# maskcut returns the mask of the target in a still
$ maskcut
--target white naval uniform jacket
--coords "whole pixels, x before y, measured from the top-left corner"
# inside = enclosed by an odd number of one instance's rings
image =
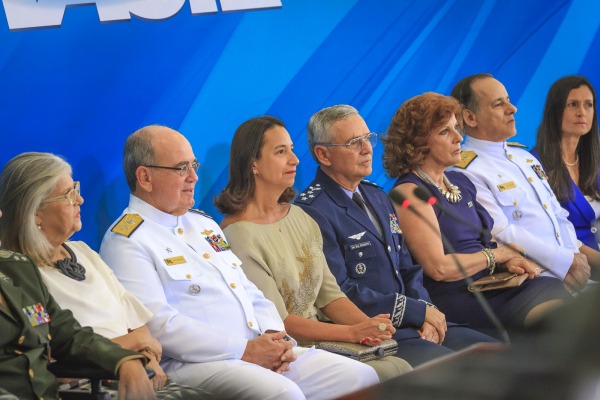
[[[247,279],[241,267],[241,262],[230,249],[215,250],[206,238],[217,234],[224,240],[224,235],[216,222],[199,212],[191,211],[179,217],[162,212],[132,195],[128,207],[118,221],[126,214],[139,214],[143,220],[129,236],[111,231],[115,224],[106,232],[101,245],[100,254],[126,288],[140,299],[155,314],[148,323],[151,333],[162,343],[164,356],[184,362],[202,362],[242,358],[248,340],[253,339],[268,329],[283,330],[284,325],[273,303],[264,297],[261,291]],[[220,248],[228,247],[221,242]]]
[[[545,268],[550,270],[555,274],[543,273],[550,276],[558,276],[563,280],[572,263],[575,253],[579,252],[574,227],[568,219],[568,212],[561,207],[550,187],[540,162],[531,154],[522,148],[510,146],[503,142],[493,142],[476,139],[468,136],[462,146],[462,151],[473,151],[477,157],[464,168],[451,167],[466,175],[474,184],[477,190],[477,201],[484,206],[494,220],[492,234],[500,244],[512,243],[523,246],[528,256]]]

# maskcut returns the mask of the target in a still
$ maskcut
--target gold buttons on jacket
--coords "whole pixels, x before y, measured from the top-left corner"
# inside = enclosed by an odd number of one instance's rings
[[[47,336],[48,340],[52,340],[52,337],[50,333],[49,332]]]
[[[560,233],[557,232],[556,235],[557,239],[558,238],[560,237]]]
[[[34,373],[32,369],[28,369],[30,370],[28,372],[30,377],[32,378],[34,377]]]
[[[529,182],[533,182],[533,178],[531,177],[529,177],[527,178]]]
[[[239,265],[236,263],[232,263],[233,268],[234,267],[237,267]]]
[[[230,282],[230,286],[233,290],[234,289],[236,288],[236,284],[232,282],[231,284]]]
[[[178,228],[177,232],[179,232],[177,233],[181,235],[185,232],[184,231],[182,228]]]
[[[513,159],[513,155],[511,153],[510,155],[509,153],[508,158],[512,160]]]
[[[546,210],[548,207],[548,205],[547,204],[543,204],[543,206]]]
[[[186,274],[186,278],[189,279],[193,278],[192,277],[192,275],[190,274]]]
[[[253,322],[252,321],[248,321],[248,325],[249,327],[253,327]]]
[[[18,344],[23,344],[25,340],[25,336],[20,336],[18,340]]]
[[[203,258],[208,259],[210,258],[210,254],[208,253],[204,253],[203,256]]]
[[[515,200],[513,203],[514,206],[517,206],[518,205],[518,201]]]

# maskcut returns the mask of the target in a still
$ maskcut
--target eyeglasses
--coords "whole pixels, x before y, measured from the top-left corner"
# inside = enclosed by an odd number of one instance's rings
[[[167,169],[168,170],[178,171],[179,175],[182,177],[188,175],[191,170],[193,170],[196,174],[200,166],[200,163],[196,162],[195,162],[191,164],[187,164],[180,167],[169,167],[165,166],[149,165],[144,165],[144,167],[151,168]]]
[[[372,148],[376,147],[377,141],[377,133],[372,132],[363,136],[357,137],[352,139],[345,144],[323,143],[317,143],[316,145],[331,147],[340,146],[346,147],[352,152],[359,152],[363,149],[363,145],[365,141],[369,142]]]
[[[80,182],[76,181],[78,182],[74,182],[73,188],[70,189],[66,194],[46,199],[41,203],[45,203],[59,201],[65,199],[69,200],[69,204],[74,205],[77,201],[80,195]]]

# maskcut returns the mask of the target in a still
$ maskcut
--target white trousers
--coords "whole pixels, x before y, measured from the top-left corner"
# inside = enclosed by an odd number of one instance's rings
[[[240,399],[288,399],[292,400],[313,399],[332,399],[378,383],[379,379],[374,369],[366,364],[320,350],[297,348],[302,354],[290,365],[290,369],[281,375],[260,366],[239,360],[228,360],[200,363],[186,363],[169,359],[162,367],[171,379],[180,384],[196,387],[220,397]]]

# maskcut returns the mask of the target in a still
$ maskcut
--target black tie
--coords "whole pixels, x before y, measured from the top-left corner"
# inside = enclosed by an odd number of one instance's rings
[[[367,212],[366,206],[363,200],[361,195],[357,192],[354,192],[352,196],[352,200],[365,212]]]

